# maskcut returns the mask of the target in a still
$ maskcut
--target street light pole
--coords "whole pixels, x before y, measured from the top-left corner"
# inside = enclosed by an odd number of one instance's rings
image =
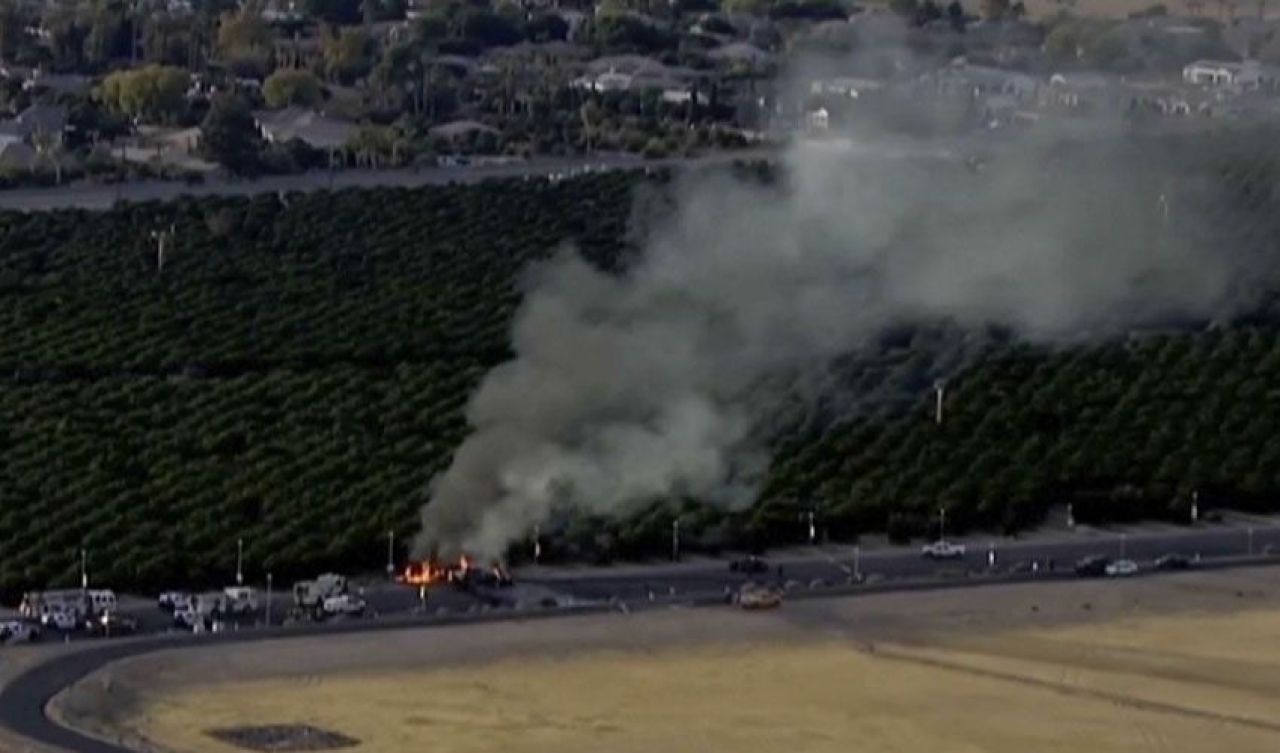
[[[672,561],[679,561],[680,552],[679,527],[679,518],[674,518],[672,526]]]
[[[943,380],[937,380],[934,385],[935,397],[935,423],[940,426],[943,422],[943,405],[945,389],[945,384]]]
[[[237,538],[237,554],[236,577],[236,582],[238,586],[243,584],[243,538]]]
[[[389,578],[394,576],[395,570],[394,545],[395,539],[395,533],[393,529],[388,532],[388,541],[387,558],[386,571]]]
[[[87,551],[85,548],[81,548],[80,553],[80,570],[81,590],[88,590],[87,555]]]

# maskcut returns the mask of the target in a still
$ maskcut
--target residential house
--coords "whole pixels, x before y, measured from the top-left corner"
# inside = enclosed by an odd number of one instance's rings
[[[476,137],[482,134],[488,134],[496,137],[500,132],[496,129],[474,120],[457,120],[431,128],[428,132],[430,136],[447,140],[451,142],[456,142]]]
[[[91,77],[75,74],[52,74],[37,69],[31,73],[23,83],[23,90],[30,92],[45,91],[56,95],[67,94],[82,94],[87,92],[93,83]]]
[[[1060,73],[1051,75],[1048,86],[1040,92],[1039,102],[1040,106],[1070,109],[1087,108],[1091,109],[1106,108],[1111,109],[1126,106],[1130,99],[1129,94],[1118,77],[1110,75],[1093,73]]]
[[[315,149],[328,153],[331,162],[335,161],[358,132],[358,128],[352,123],[327,116],[315,111],[294,107],[289,107],[274,111],[267,110],[254,112],[255,121],[267,143],[283,143],[296,139]]]
[[[1219,87],[1239,91],[1275,88],[1280,82],[1280,68],[1250,60],[1240,62],[1205,60],[1196,60],[1183,68],[1183,80],[1187,83],[1200,86]]]
[[[38,154],[36,150],[20,138],[12,135],[0,135],[0,170],[7,171],[28,171],[34,168],[38,161]]]
[[[38,142],[50,142],[59,143],[63,141],[68,124],[67,107],[60,105],[32,104],[13,118],[0,120],[0,135],[16,138],[30,144]]]
[[[845,76],[837,76],[812,81],[810,85],[810,92],[815,95],[828,95],[842,97],[850,99],[859,99],[871,94],[885,90],[886,82],[876,79]]]
[[[1038,81],[1028,74],[1018,71],[970,64],[961,57],[949,65],[922,75],[917,83],[936,94],[965,96],[976,100],[993,95],[1005,95],[1020,101],[1033,99],[1041,87]]]
[[[772,62],[772,55],[756,46],[746,42],[732,42],[715,48],[707,53],[707,57],[719,64],[754,70],[764,69]]]

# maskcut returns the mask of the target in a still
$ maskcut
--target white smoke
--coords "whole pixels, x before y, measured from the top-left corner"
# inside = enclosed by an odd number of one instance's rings
[[[1207,241],[1201,209],[1209,201],[1165,154],[1110,129],[1088,134],[1088,149],[1043,128],[1035,135],[1009,136],[981,172],[964,166],[964,141],[920,143],[884,135],[851,134],[849,147],[796,144],[782,158],[783,185],[766,188],[721,174],[691,178],[680,188],[678,210],[651,232],[643,256],[621,276],[598,271],[567,247],[535,270],[512,333],[515,358],[486,376],[467,409],[474,433],[459,447],[451,467],[433,481],[418,549],[498,556],[560,506],[617,516],[662,497],[682,495],[735,508],[749,504],[768,460],[761,426],[783,401],[812,390],[835,357],[860,351],[888,326],[944,318],[966,327],[999,324],[1034,340],[1111,333],[1166,315],[1214,313],[1225,301],[1238,274],[1236,255]]]

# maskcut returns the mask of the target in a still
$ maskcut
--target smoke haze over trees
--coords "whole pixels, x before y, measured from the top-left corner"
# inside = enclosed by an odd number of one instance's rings
[[[600,272],[566,249],[533,273],[513,331],[514,359],[487,375],[466,411],[475,431],[457,450],[451,467],[432,483],[419,549],[499,555],[560,509],[610,517],[626,516],[658,500],[687,498],[729,509],[743,509],[757,498],[777,415],[821,397],[829,367],[836,359],[866,352],[888,328],[948,321],[969,331],[997,325],[1033,342],[1055,343],[1104,338],[1144,324],[1220,314],[1238,300],[1261,263],[1243,244],[1223,243],[1220,222],[1230,203],[1217,186],[1162,143],[1101,126],[1084,133],[1033,133],[1001,146],[987,165],[975,172],[961,160],[919,156],[935,147],[871,132],[854,134],[848,148],[794,147],[785,158],[781,185],[760,187],[725,178],[703,179],[682,187],[675,213],[652,229],[642,256],[620,276]]]

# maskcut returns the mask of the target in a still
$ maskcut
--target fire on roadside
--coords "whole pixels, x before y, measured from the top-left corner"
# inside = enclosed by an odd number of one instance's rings
[[[443,562],[436,560],[427,560],[409,563],[397,579],[401,583],[413,586],[430,586],[442,583],[463,583],[467,578],[468,572],[476,568],[465,554],[455,562]],[[490,569],[497,582],[510,582],[510,576],[500,563],[494,563]]]

